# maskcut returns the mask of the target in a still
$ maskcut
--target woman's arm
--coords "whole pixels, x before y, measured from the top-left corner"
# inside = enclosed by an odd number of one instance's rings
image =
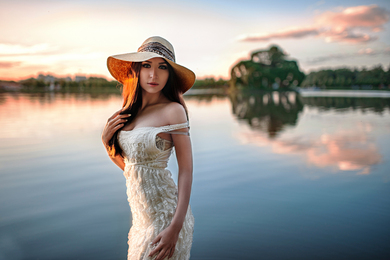
[[[174,217],[172,220],[171,225],[173,227],[179,232],[181,230],[187,211],[190,199],[192,183],[193,175],[192,177],[193,172],[192,151],[190,137],[185,135],[173,135],[172,139],[175,145],[176,154],[178,165],[178,201],[177,206]]]
[[[189,135],[173,134],[171,135],[175,146],[176,154],[178,165],[178,199],[176,211],[169,227],[162,231],[152,242],[154,244],[159,242],[158,246],[150,253],[150,256],[154,255],[158,253],[156,260],[164,259],[166,256],[170,257],[173,255],[180,231],[183,225],[188,208],[191,192],[193,167],[191,141]],[[187,118],[183,107],[180,105],[168,113],[171,119],[169,124],[176,124],[186,122]],[[182,129],[177,130],[186,132],[190,129],[186,128]]]
[[[115,132],[119,130],[120,128],[124,126],[124,124],[127,120],[126,118],[132,115],[126,114],[122,115],[118,114],[123,110],[119,110],[113,114],[108,120],[104,128],[102,135],[102,141],[110,158],[120,169],[124,170],[125,164],[122,156],[120,155],[116,155],[112,156],[109,152],[109,148],[110,148],[108,144],[110,139],[111,139]]]

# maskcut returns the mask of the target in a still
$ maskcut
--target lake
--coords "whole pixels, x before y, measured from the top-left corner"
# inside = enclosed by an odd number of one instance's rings
[[[390,259],[390,92],[338,91],[294,92],[238,93],[231,95],[199,95],[195,92],[185,97],[189,112],[194,158],[194,176],[191,206],[196,220],[191,260],[244,259]],[[127,259],[127,236],[131,223],[131,215],[126,195],[125,179],[120,169],[110,161],[101,142],[100,136],[104,125],[110,115],[121,107],[121,97],[115,94],[77,93],[0,93],[0,260],[43,259]],[[172,156],[168,167],[177,179],[176,156]]]

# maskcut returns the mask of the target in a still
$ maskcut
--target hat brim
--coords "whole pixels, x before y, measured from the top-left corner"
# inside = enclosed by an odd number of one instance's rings
[[[192,87],[195,81],[195,74],[191,70],[172,61],[167,59],[163,56],[155,53],[149,52],[136,52],[132,53],[129,53],[109,56],[107,60],[107,65],[108,69],[112,76],[122,84],[126,78],[132,62],[142,62],[156,57],[162,58],[171,65],[174,71],[177,78],[178,83],[183,94]]]

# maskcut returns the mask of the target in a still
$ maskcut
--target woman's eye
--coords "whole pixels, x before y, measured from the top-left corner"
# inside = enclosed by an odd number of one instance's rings
[[[160,69],[165,69],[163,70],[167,69],[167,66],[166,65],[162,65],[161,64]]]
[[[142,64],[142,67],[146,68],[150,68],[150,64],[144,63],[146,64]]]

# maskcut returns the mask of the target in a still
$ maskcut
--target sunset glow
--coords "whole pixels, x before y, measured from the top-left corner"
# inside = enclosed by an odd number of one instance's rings
[[[302,70],[306,72],[317,68],[346,66],[353,67],[369,67],[380,64],[387,68],[390,55],[390,36],[389,32],[390,2],[385,0],[374,1],[356,1],[352,6],[350,1],[320,1],[316,3],[304,1],[291,2],[287,1],[268,2],[247,0],[238,2],[234,1],[167,1],[163,2],[149,1],[147,5],[133,1],[46,1],[42,0],[34,1],[16,0],[18,1],[1,1],[0,16],[0,80],[17,80],[48,73],[59,76],[98,75],[113,80],[106,67],[106,60],[109,55],[136,51],[140,44],[149,36],[159,35],[168,39],[174,45],[178,63],[194,70],[198,78],[209,76],[229,78],[231,66],[238,60],[245,59],[251,50],[266,48],[272,44],[277,44],[293,58],[297,59]]]

